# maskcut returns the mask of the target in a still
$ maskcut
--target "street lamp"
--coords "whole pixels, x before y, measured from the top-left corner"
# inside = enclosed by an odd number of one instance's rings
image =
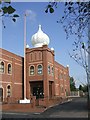
[[[26,99],[26,16],[27,16],[25,12],[24,17],[24,99]]]
[[[29,11],[28,13],[26,9],[24,16],[24,99],[26,99],[26,18],[29,14]]]
[[[25,11],[24,18],[24,100],[19,100],[19,103],[30,103],[30,99],[29,101],[26,97],[26,18],[29,14],[28,15],[27,11]]]

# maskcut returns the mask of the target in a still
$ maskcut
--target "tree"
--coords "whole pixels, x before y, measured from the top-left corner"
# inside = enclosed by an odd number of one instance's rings
[[[73,77],[70,77],[70,90],[72,91],[76,91],[75,81]]]
[[[0,17],[7,17],[11,18],[14,22],[16,22],[16,18],[20,16],[14,12],[17,10],[11,6],[11,1],[9,0],[3,0],[5,1],[0,1],[1,6],[0,9]],[[2,23],[5,29],[5,27],[4,20],[2,20]]]
[[[85,85],[83,87],[83,92],[88,92],[88,87],[89,86]]]
[[[81,84],[79,87],[80,88],[78,89],[83,91],[83,88]]]
[[[62,24],[64,29],[66,33],[66,37],[67,39],[72,35],[76,36],[74,41],[73,44],[73,48],[74,46],[72,54],[70,52],[70,57],[72,58],[80,65],[84,68],[87,76],[88,90],[88,96],[89,110],[90,108],[90,1],[87,2],[66,2],[64,3],[65,7],[64,14],[61,19],[57,21],[57,23],[61,23]],[[52,13],[54,12],[55,8],[57,8],[58,3],[56,2],[50,2],[47,6],[45,12],[48,13],[48,12]],[[51,8],[53,9],[52,12],[51,12]],[[87,57],[88,54],[88,59]],[[90,118],[90,115],[89,116]]]

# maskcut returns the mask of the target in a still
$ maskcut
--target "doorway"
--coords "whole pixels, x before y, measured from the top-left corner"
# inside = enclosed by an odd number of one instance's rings
[[[44,88],[40,87],[36,86],[38,87],[33,87],[33,96],[36,96],[36,99],[41,98],[43,98],[43,89]]]
[[[49,98],[52,98],[52,81],[49,81]]]
[[[35,82],[30,82],[30,86],[31,90],[30,88],[31,92],[30,93],[34,96],[36,96],[36,99],[41,98],[45,97],[44,96],[43,91],[43,82],[41,81],[36,82],[38,81],[33,81]]]
[[[0,88],[0,102],[3,102],[3,88]]]

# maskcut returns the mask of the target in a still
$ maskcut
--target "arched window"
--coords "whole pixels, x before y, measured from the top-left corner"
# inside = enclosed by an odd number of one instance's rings
[[[34,66],[31,66],[30,69],[30,75],[34,75]]]
[[[42,65],[38,65],[38,74],[42,74]]]
[[[10,97],[11,95],[11,88],[9,84],[7,87],[7,97]]]
[[[4,73],[4,62],[0,62],[0,73]]]
[[[48,74],[50,74],[50,66],[48,66]]]
[[[12,70],[11,68],[11,64],[8,64],[8,74],[11,74]]]

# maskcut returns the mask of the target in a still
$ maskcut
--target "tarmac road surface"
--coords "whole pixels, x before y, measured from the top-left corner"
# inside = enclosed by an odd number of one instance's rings
[[[3,112],[2,115],[3,120],[5,118],[40,118],[38,119],[43,118],[82,118],[80,119],[86,118],[87,120],[88,116],[87,102],[87,98],[73,98],[72,101],[67,102],[62,104],[57,105],[49,108],[42,113],[24,113],[10,112],[11,113],[7,112]]]

